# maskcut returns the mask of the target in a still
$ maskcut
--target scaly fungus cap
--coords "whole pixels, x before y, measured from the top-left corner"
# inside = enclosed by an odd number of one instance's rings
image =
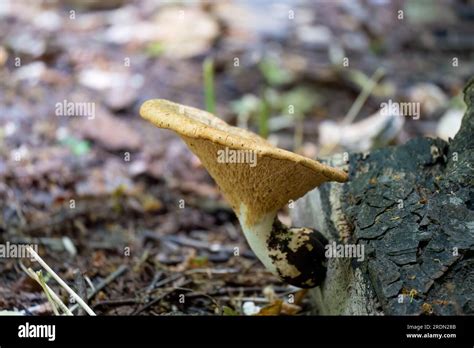
[[[204,166],[222,190],[223,194],[239,217],[244,214],[241,210],[245,206],[245,224],[251,227],[267,214],[276,212],[291,200],[296,200],[310,190],[327,181],[345,182],[348,177],[346,173],[300,155],[274,147],[261,137],[249,131],[236,127],[231,126],[212,114],[195,108],[160,99],[146,101],[140,108],[140,115],[158,127],[172,130],[180,135],[194,154],[198,156]],[[227,149],[256,152],[257,165],[252,167],[247,164],[224,164],[217,161],[218,151]]]

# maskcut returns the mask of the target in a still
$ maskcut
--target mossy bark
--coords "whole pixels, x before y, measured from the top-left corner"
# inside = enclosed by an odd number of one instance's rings
[[[468,107],[458,134],[448,143],[439,139],[417,138],[403,145],[375,150],[369,154],[350,154],[347,163],[343,163],[341,158],[333,158],[327,162],[334,166],[349,167],[350,181],[344,184],[326,183],[297,201],[292,213],[294,226],[314,227],[320,231],[332,242],[364,245],[364,260],[358,261],[353,258],[329,258],[326,280],[321,287],[313,290],[314,305],[319,314],[371,314],[404,315],[430,314],[441,315],[474,314],[474,189],[474,79],[464,89],[464,98]]]

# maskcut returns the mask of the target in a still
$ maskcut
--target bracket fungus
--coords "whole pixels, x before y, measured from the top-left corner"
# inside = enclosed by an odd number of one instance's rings
[[[172,130],[181,137],[193,153],[199,157],[202,163],[219,186],[224,196],[230,203],[238,218],[249,245],[260,260],[270,271],[292,285],[303,288],[310,288],[320,285],[326,274],[325,246],[327,242],[321,233],[311,228],[292,228],[284,226],[277,218],[277,212],[291,200],[296,200],[310,190],[327,181],[345,182],[348,177],[346,173],[305,157],[274,147],[265,140],[252,132],[229,125],[217,117],[205,111],[164,100],[156,99],[147,101],[140,107],[140,115],[158,127]],[[256,162],[252,164],[235,160],[239,153],[254,153]],[[220,159],[222,153],[233,154],[224,160]]]

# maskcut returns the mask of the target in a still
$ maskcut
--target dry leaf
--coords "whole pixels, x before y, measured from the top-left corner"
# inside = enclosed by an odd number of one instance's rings
[[[283,301],[278,299],[276,299],[275,302],[269,305],[262,308],[257,315],[260,316],[273,316],[280,315],[282,308]]]

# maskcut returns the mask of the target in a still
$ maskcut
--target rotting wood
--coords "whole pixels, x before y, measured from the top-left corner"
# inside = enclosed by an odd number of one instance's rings
[[[447,315],[474,314],[474,302],[472,290],[474,286],[474,167],[474,80],[470,80],[464,91],[464,99],[468,107],[459,132],[449,143],[439,139],[417,138],[399,146],[379,149],[367,154],[354,153],[348,156],[348,163],[344,163],[339,155],[325,162],[331,165],[349,168],[350,181],[344,184],[326,183],[299,199],[292,210],[293,225],[316,227],[332,242],[364,245],[364,260],[360,262],[353,258],[329,258],[326,280],[321,287],[312,290],[312,297],[318,313],[323,314]]]

